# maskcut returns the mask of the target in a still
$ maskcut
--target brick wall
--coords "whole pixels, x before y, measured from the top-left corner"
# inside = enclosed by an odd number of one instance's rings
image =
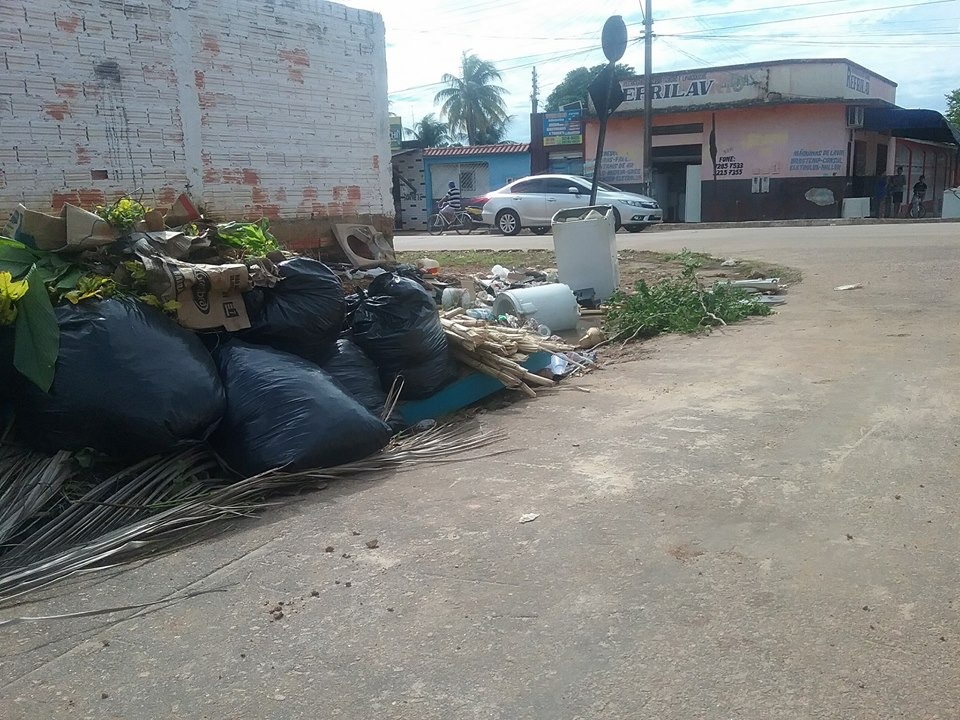
[[[0,212],[8,214],[19,201],[34,209],[58,209],[65,201],[89,207],[142,188],[145,204],[164,208],[184,190],[212,216],[224,219],[269,217],[279,237],[302,250],[327,246],[330,222],[361,219],[389,232],[393,225],[384,29],[380,15],[318,0],[6,0],[0,4]]]

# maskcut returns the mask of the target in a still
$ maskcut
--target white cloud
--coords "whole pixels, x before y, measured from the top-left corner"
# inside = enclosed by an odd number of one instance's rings
[[[654,71],[794,58],[846,57],[898,83],[897,104],[907,107],[945,108],[944,94],[960,84],[954,58],[960,54],[960,3],[919,0],[893,7],[892,0],[801,0],[790,5],[784,0],[674,0],[668,4],[654,1]],[[620,13],[628,24],[630,39],[639,40],[642,30],[639,0],[477,0],[467,3],[460,0],[346,0],[348,5],[381,13],[387,29],[387,56],[391,109],[407,123],[437,109],[432,100],[443,72],[457,72],[461,54],[467,50],[495,63],[502,71],[509,112],[516,116],[511,128],[511,140],[528,138],[532,64],[537,64],[541,102],[571,68],[605,62],[598,41],[603,23],[607,16]],[[623,61],[643,71],[643,47],[638,41],[629,46]],[[786,19],[790,22],[732,27]]]

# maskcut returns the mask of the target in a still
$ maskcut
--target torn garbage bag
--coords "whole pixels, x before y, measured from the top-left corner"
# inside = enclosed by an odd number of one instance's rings
[[[337,342],[336,351],[330,359],[323,365],[323,369],[335,378],[356,399],[370,412],[379,417],[384,407],[386,396],[381,386],[377,367],[367,355],[354,342],[344,338]]]
[[[330,467],[361,459],[378,451],[389,442],[391,433],[387,425],[371,414],[328,373],[309,361],[288,353],[231,339],[214,351],[214,357],[226,390],[227,406],[224,418],[212,440],[217,451],[236,472],[249,477],[278,467],[290,471]]]
[[[402,375],[404,382],[401,397],[405,399],[419,399],[431,396],[456,378],[456,366],[449,353],[447,343],[434,300],[422,286],[414,280],[392,274],[382,274],[369,285],[368,294],[356,310],[351,337],[379,367],[382,388],[388,391],[397,376]]]
[[[16,379],[14,390],[18,432],[25,443],[43,451],[74,450],[90,447],[122,459],[134,460],[171,450],[181,445],[205,439],[222,416],[225,405],[223,388],[212,360],[199,339],[159,311],[132,300],[107,299],[57,307],[55,311],[60,331],[60,347],[53,384],[48,394],[23,377]]]
[[[244,294],[244,301],[251,324],[251,328],[235,333],[238,337],[247,342],[268,346],[294,354],[321,365],[334,352],[336,340],[342,328],[344,316],[344,295],[340,279],[324,263],[308,258],[299,257],[280,263],[278,267],[281,281],[271,288],[258,288]]]

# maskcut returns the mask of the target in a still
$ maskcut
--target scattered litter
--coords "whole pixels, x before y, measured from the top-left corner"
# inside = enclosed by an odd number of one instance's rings
[[[539,518],[540,514],[538,513],[526,513],[520,517],[518,522],[522,524],[531,522]]]
[[[732,281],[728,281],[731,286],[747,289],[754,289],[763,292],[776,292],[781,288],[780,283],[780,278],[761,278],[757,279],[748,279]]]
[[[720,263],[721,267],[734,267],[738,265],[739,261],[734,259],[727,259]]]
[[[599,327],[592,327],[579,339],[579,348],[588,349],[594,347],[607,339],[606,334]]]
[[[853,283],[855,284],[850,284],[838,286],[833,289],[836,291],[845,291],[858,289],[862,289],[863,287],[862,283]]]

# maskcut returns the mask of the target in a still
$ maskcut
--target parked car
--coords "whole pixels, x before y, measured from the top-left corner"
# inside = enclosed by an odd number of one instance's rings
[[[525,226],[538,235],[550,231],[552,217],[557,211],[589,205],[591,182],[582,177],[571,175],[537,175],[520,179],[487,194],[482,205],[482,221],[496,228],[505,235],[516,235]],[[617,230],[622,227],[632,232],[640,232],[648,227],[662,222],[662,210],[655,200],[647,196],[626,192],[606,183],[599,183],[596,205],[609,205],[613,207]],[[470,201],[476,204],[484,197]]]

